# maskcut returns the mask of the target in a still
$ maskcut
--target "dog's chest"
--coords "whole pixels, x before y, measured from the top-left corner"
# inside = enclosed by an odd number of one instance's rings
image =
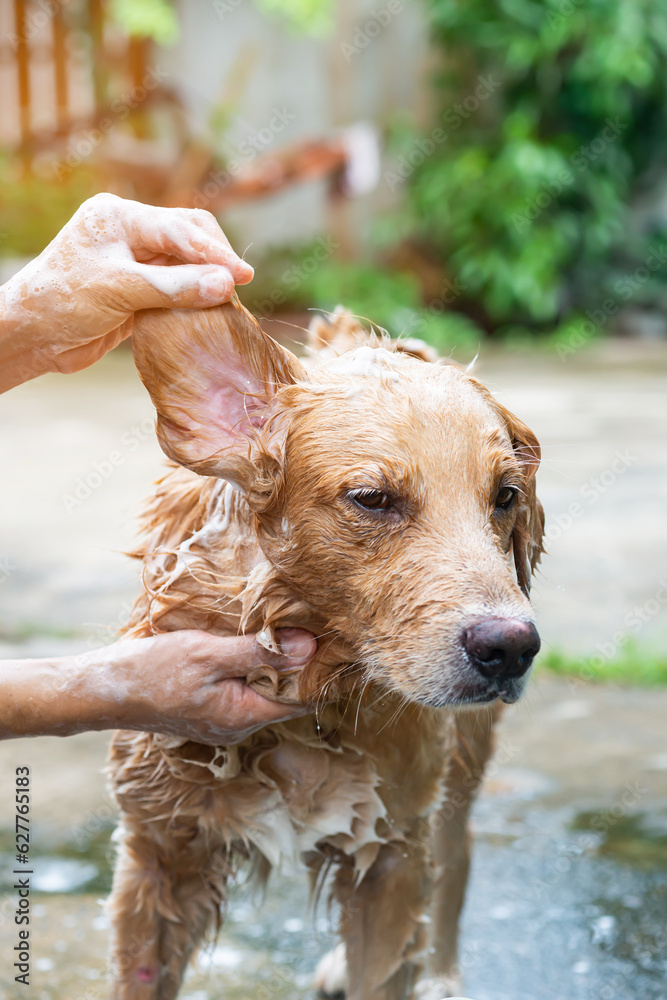
[[[241,842],[258,850],[273,865],[325,848],[352,858],[360,876],[370,867],[383,843],[404,840],[416,817],[428,815],[442,801],[444,776],[455,736],[452,718],[445,712],[416,713],[420,726],[407,713],[391,727],[380,717],[339,720],[332,706],[324,711],[319,725],[311,716],[270,727],[239,747],[225,748],[209,761],[196,761],[196,769],[207,768],[211,774],[209,805],[199,822],[230,847]],[[195,763],[178,751],[179,768]]]

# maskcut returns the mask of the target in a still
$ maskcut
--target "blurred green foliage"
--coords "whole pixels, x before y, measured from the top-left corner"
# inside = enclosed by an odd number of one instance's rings
[[[405,126],[394,136],[397,161],[406,176],[404,206],[395,227],[394,238],[410,236],[435,249],[464,289],[464,297],[482,307],[489,328],[509,323],[552,328],[559,318],[596,307],[609,296],[619,304],[638,297],[648,305],[660,298],[665,261],[634,288],[623,280],[644,264],[665,234],[658,224],[631,227],[628,205],[660,184],[667,164],[667,2],[657,0],[427,0],[434,38],[443,56],[435,83],[440,109],[432,131],[421,139]]]
[[[168,0],[109,0],[107,8],[112,19],[131,37],[149,38],[161,45],[171,45],[178,40],[180,32],[179,23],[173,4]]]
[[[455,350],[473,350],[479,345],[479,331],[467,317],[451,311],[437,311],[423,306],[419,283],[413,274],[365,263],[331,263],[315,271],[304,280],[301,294],[307,296],[310,302],[330,310],[340,303],[362,320],[369,321],[385,329],[394,337],[418,337],[430,343],[443,354]]]
[[[460,290],[447,311],[423,307],[414,279],[368,263],[351,267],[330,259],[300,288],[297,300],[309,293],[311,303],[328,308],[340,300],[396,333],[413,331],[443,348],[454,342],[471,345],[485,328],[516,342],[543,331],[554,346],[582,346],[598,337],[618,310],[628,303],[651,309],[667,309],[667,251],[662,250],[667,228],[658,211],[667,164],[667,1],[655,0],[423,0],[440,62],[433,79],[436,112],[428,130],[420,132],[413,121],[397,119],[390,130],[390,164],[384,177],[400,205],[377,221],[376,236],[387,251],[406,242],[422,251],[426,260],[439,260],[444,280]]]
[[[0,153],[0,257],[33,256],[40,253],[86,198],[97,191],[97,172],[91,167],[80,165],[74,170],[65,172],[64,176],[59,176],[54,172],[48,175],[23,172],[21,163],[14,155]]]
[[[341,304],[368,326],[372,324],[385,330],[395,337],[418,337],[432,344],[443,354],[457,351],[464,355],[474,353],[479,343],[480,331],[468,318],[458,313],[424,307],[419,283],[414,274],[367,262],[318,261],[317,244],[313,243],[301,247],[287,246],[274,249],[264,257],[251,285],[239,289],[239,294],[246,305],[259,316],[271,316],[277,308],[308,309],[316,307],[324,311],[331,311]]]
[[[647,648],[635,641],[629,640],[619,648],[613,658],[604,661],[598,654],[588,658],[574,656],[555,649],[550,649],[538,659],[538,668],[544,668],[557,675],[577,678],[583,681],[594,683],[615,683],[628,686],[659,687],[667,685],[667,656],[654,649]]]
[[[262,10],[269,14],[279,16],[287,21],[295,31],[317,36],[326,35],[333,25],[334,0],[255,0],[256,5]]]

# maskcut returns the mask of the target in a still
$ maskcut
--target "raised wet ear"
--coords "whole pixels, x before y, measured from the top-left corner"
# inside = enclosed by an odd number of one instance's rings
[[[535,435],[525,424],[504,407],[496,402],[507,425],[515,454],[522,468],[525,478],[525,487],[518,506],[516,520],[512,535],[512,548],[518,583],[522,590],[527,596],[530,590],[531,574],[539,562],[543,551],[543,540],[545,520],[543,508],[536,495],[535,476],[541,460],[541,448]]]
[[[147,310],[136,314],[133,332],[134,357],[140,374],[157,410],[157,435],[164,452],[175,461],[199,474],[227,479],[240,489],[250,490],[257,475],[255,462],[260,430],[269,430],[273,416],[271,403],[279,388],[306,378],[305,370],[297,358],[263,332],[254,318],[235,297],[221,306],[197,310]]]

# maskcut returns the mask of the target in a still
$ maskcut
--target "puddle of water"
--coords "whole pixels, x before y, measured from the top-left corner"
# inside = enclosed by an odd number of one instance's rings
[[[625,962],[631,962],[637,970],[660,978],[663,982],[667,976],[667,928],[665,918],[667,914],[667,884],[663,881],[657,884],[646,886],[640,898],[631,895],[624,898],[601,899],[596,901],[606,916],[598,918],[598,928],[601,920],[606,922],[602,934],[598,934],[598,941],[594,933],[593,941],[601,946],[604,950]]]
[[[72,859],[40,857],[34,861],[34,874],[32,878],[31,886],[36,892],[53,893],[68,893],[82,891],[99,875],[97,867],[93,864]]]
[[[32,888],[37,893],[56,893],[60,894],[95,893],[106,895],[110,891],[112,876],[113,852],[110,844],[111,826],[98,830],[83,841],[45,844],[43,837],[37,836],[33,842],[30,858],[33,871]],[[0,838],[0,890],[9,891],[13,883],[14,854],[11,853],[11,838],[4,836]]]
[[[667,868],[667,815],[659,812],[649,813],[635,813],[617,817],[610,811],[586,811],[578,814],[572,824],[572,829],[590,831],[598,838],[597,852],[600,856],[609,857],[620,863],[627,864],[645,869]]]
[[[581,810],[572,821],[571,811],[545,808],[539,797],[546,791],[528,772],[517,772],[477,804],[474,823],[478,832],[462,945],[467,995],[482,1000],[599,1000],[608,995],[617,1000],[666,1000],[667,960],[667,808],[617,817],[604,810]],[[334,941],[324,910],[313,920],[309,912],[305,877],[300,873],[273,877],[265,900],[255,905],[249,887],[239,883],[231,888],[229,914],[222,934],[187,975],[182,1000],[213,1000],[223,986],[228,1000],[245,1000],[265,986],[274,1000],[312,1000],[311,977],[318,960]],[[109,923],[102,914],[80,916],[78,909],[109,890],[112,858],[110,827],[96,831],[83,843],[35,844],[35,889],[44,893],[62,893],[61,900],[41,898],[51,914],[70,906],[73,922],[50,947],[41,948],[39,973],[63,983],[65,965],[75,957],[104,981],[104,959],[87,958],[88,938],[96,932],[104,955]],[[37,856],[37,847],[47,847],[48,855]]]

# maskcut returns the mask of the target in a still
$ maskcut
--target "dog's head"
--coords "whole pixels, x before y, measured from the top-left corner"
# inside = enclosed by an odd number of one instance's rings
[[[452,365],[433,364],[374,339],[338,356],[327,350],[308,371],[296,357],[266,336],[236,300],[224,306],[195,312],[152,311],[136,317],[134,357],[158,411],[158,435],[168,456],[201,474],[223,477],[244,493],[257,518],[258,535],[265,554],[294,591],[353,647],[368,676],[413,701],[434,706],[488,703],[497,698],[510,702],[519,698],[539,643],[527,595],[531,571],[541,553],[543,517],[533,484],[541,453],[533,432],[498,403],[480,383]]]

